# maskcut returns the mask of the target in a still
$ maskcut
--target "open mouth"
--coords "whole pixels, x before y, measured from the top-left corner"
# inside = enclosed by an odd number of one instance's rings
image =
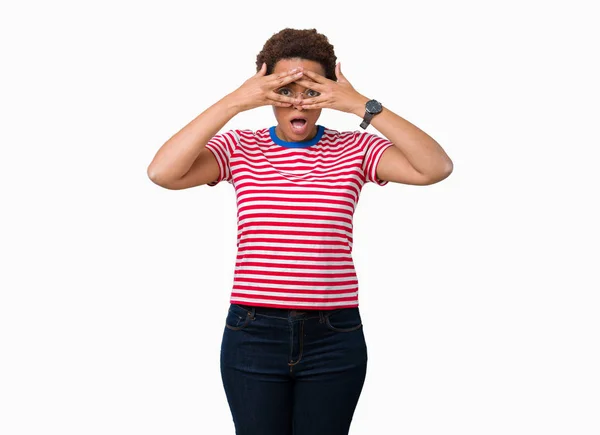
[[[303,118],[298,117],[291,120],[292,131],[298,134],[302,134],[306,131],[307,127],[307,120]]]

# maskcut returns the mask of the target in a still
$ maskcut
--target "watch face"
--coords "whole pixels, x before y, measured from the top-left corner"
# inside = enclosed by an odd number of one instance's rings
[[[381,112],[382,110],[382,104],[375,100],[371,100],[366,103],[366,111],[367,111],[372,114],[377,114]]]

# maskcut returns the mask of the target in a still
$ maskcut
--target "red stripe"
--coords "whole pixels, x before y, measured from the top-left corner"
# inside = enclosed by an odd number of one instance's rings
[[[246,228],[250,226],[287,226],[285,227],[294,226],[298,226],[298,223],[282,222],[248,222],[246,223],[240,223],[238,227],[238,231],[241,232]],[[331,229],[336,229],[344,231],[351,232],[351,228],[345,226],[333,224],[327,224],[326,228]],[[325,226],[322,224],[306,222],[301,223],[302,228],[322,228]],[[245,219],[248,217],[246,215]]]
[[[267,299],[274,299],[291,301],[314,302],[334,302],[355,301],[357,298],[353,296],[347,297],[327,297],[319,298],[321,297],[313,298],[301,297],[295,296],[291,294],[287,296],[278,296],[276,297],[268,295],[253,294],[237,293],[233,288],[232,296],[240,298]]]
[[[342,234],[335,232],[322,232],[304,231],[282,230],[276,230],[271,229],[267,230],[247,230],[243,231],[243,235],[245,236],[257,234],[268,234],[273,235],[277,234],[279,235],[302,236],[330,237],[336,237],[341,238],[348,237],[344,234]]]
[[[324,257],[314,256],[295,256],[280,254],[266,254],[246,253],[246,255],[238,250],[238,254],[236,259],[238,260],[250,257],[254,259],[274,259],[287,260],[308,261],[317,262],[315,261],[332,262],[353,262],[350,256],[337,257],[333,256]],[[306,267],[315,267],[311,265]]]
[[[321,287],[329,287],[349,285],[357,285],[358,283],[356,279],[345,281],[337,281],[333,282],[329,281],[323,281],[305,282],[299,281],[295,282],[288,280],[282,280],[259,278],[251,278],[234,276],[234,282],[237,283],[242,282],[246,283],[269,284],[276,284],[293,286],[294,285],[310,286],[311,285],[316,288]],[[352,290],[346,290],[343,292],[349,292]],[[313,292],[307,289],[306,292]],[[287,289],[283,291],[289,291]]]
[[[294,289],[263,288],[265,287],[247,285],[235,283],[234,287],[238,290],[257,291],[286,293],[290,293],[290,295],[306,293],[314,294],[333,295],[349,293],[354,293],[357,291],[357,287],[351,289],[345,290],[336,290],[332,289],[320,290],[306,289],[308,290]],[[254,297],[254,295],[249,295],[249,297]],[[277,298],[282,298],[278,296]],[[351,298],[347,297],[349,299]]]
[[[346,245],[345,241],[330,240],[312,239],[295,239],[291,238],[289,239],[271,238],[259,237],[245,238],[243,237],[240,239],[240,243],[264,243],[297,244],[308,244],[313,245],[318,244],[326,246],[333,246]]]
[[[238,267],[244,266],[249,267],[267,267],[291,269],[293,268],[302,269],[321,269],[325,270],[346,269],[353,269],[351,265],[332,265],[327,263],[323,264],[315,265],[311,265],[292,263],[271,263],[255,261],[244,261],[242,262],[236,262],[235,266]],[[278,258],[280,257],[272,256]]]
[[[310,253],[322,253],[326,252],[329,254],[337,254],[346,253],[349,251],[345,249],[326,249],[325,247],[321,248],[299,248],[293,247],[271,246],[263,246],[259,245],[255,246],[247,246],[249,245],[242,246],[241,242],[238,248],[238,252],[242,253],[248,250],[259,250],[275,252],[287,252]],[[324,257],[322,261],[328,261]]]
[[[296,271],[291,272],[275,271],[270,271],[247,269],[241,270],[237,268],[236,273],[248,275],[258,275],[279,276],[283,276],[301,278],[354,278],[356,273],[300,273]],[[311,283],[304,282],[304,285]],[[245,281],[248,278],[244,278]],[[302,281],[298,281],[299,284]]]
[[[300,215],[277,213],[270,212],[268,213],[249,213],[244,215],[242,219],[263,218],[279,218],[283,220],[288,219],[313,220],[324,221],[322,220],[335,221],[346,222],[351,225],[352,221],[351,217],[349,218],[342,216],[332,215],[328,216],[324,215]],[[296,222],[293,222],[292,225],[300,225]]]
[[[275,207],[280,210],[312,211],[317,212],[317,211],[324,212],[341,213],[348,214],[352,214],[352,211],[344,208],[340,208],[320,206],[315,205],[311,206],[307,206],[281,205],[270,205],[266,207]],[[265,205],[247,205],[238,208],[239,211],[265,209]]]
[[[254,196],[238,200],[238,205],[248,202],[270,201],[275,202],[287,202],[310,203],[314,203],[318,200],[318,203],[336,205],[348,206],[352,207],[353,204],[346,201],[335,200],[327,198],[317,198],[319,199],[311,198],[298,198],[294,196],[299,193],[295,192],[294,195],[291,195],[288,197],[264,197]],[[270,205],[268,207],[280,207],[278,206]]]
[[[291,194],[294,200],[311,200],[307,199],[296,198],[295,194],[296,195],[307,195],[318,197],[321,195],[332,195],[323,192],[311,191],[310,190],[304,191],[294,191],[292,195],[291,192],[285,192],[284,190],[267,189],[263,189],[259,190],[245,190],[237,195],[240,197],[252,196],[254,198],[259,195],[278,194],[282,194],[284,193]],[[343,197],[350,199],[354,202],[356,200],[356,196],[350,194],[345,192],[336,192],[334,196]],[[268,197],[274,200],[278,198],[277,197]],[[289,201],[290,198],[284,198],[278,197]],[[324,199],[318,199],[321,201]],[[241,201],[240,199],[238,203]]]

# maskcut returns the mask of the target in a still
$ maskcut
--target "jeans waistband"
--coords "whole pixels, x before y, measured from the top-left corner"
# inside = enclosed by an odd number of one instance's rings
[[[289,309],[285,308],[279,308],[259,306],[253,306],[237,303],[236,305],[246,310],[250,313],[251,318],[254,318],[255,314],[263,315],[271,317],[281,318],[285,319],[290,318],[319,318],[323,319],[325,316],[342,309],[343,308],[328,310],[320,310],[301,308],[293,308]]]

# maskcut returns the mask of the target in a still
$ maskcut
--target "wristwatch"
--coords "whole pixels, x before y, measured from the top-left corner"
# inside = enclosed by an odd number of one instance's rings
[[[382,110],[382,104],[376,100],[372,99],[366,102],[365,109],[365,114],[362,122],[359,126],[365,130],[370,123],[374,115],[379,114]]]

